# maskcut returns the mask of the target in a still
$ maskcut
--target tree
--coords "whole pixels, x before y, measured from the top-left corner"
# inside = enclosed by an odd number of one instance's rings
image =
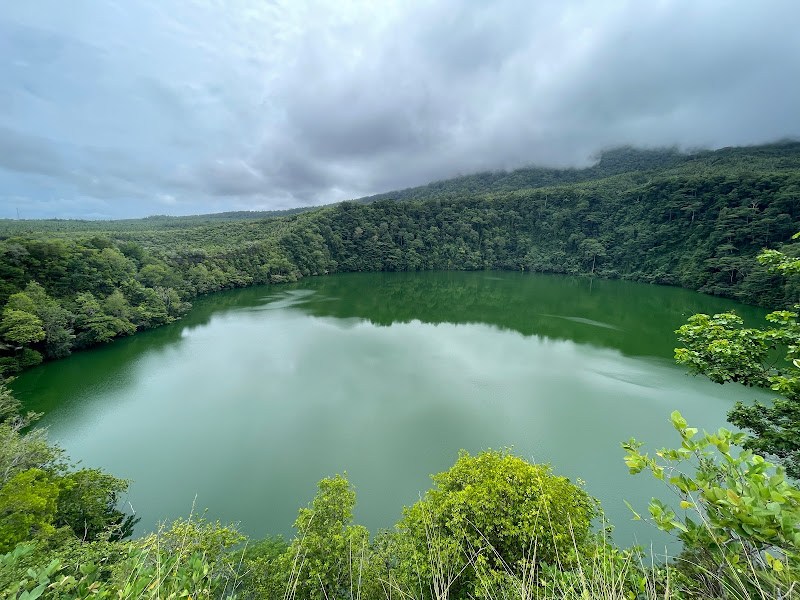
[[[606,250],[603,244],[597,240],[592,238],[586,238],[579,243],[579,249],[580,251],[586,259],[591,258],[592,262],[591,273],[594,274],[597,257],[606,257]]]
[[[318,491],[311,505],[299,511],[298,517],[294,524],[297,534],[284,557],[283,573],[292,573],[288,586],[294,597],[321,600],[339,598],[355,598],[358,594],[359,565],[365,559],[370,533],[362,526],[352,525],[355,494],[344,474],[321,480],[318,484]]]
[[[125,318],[112,315],[105,313],[99,301],[89,292],[84,292],[77,296],[78,311],[76,323],[82,330],[79,334],[77,340],[80,346],[107,342],[118,336],[130,335],[136,331],[136,326]],[[112,306],[120,303],[113,300],[121,298],[121,294],[112,295]]]
[[[121,511],[117,506],[121,494],[127,490],[128,481],[116,478],[97,469],[84,469],[70,473],[61,449],[47,443],[44,430],[34,428],[29,431],[24,431],[40,416],[32,412],[24,416],[19,414],[20,403],[12,396],[3,383],[0,383],[0,553],[4,544],[12,546],[17,542],[25,541],[36,535],[53,531],[55,527],[66,528],[82,541],[94,541],[100,539],[122,539],[129,536],[137,520]]]
[[[50,475],[41,469],[32,468],[18,473],[4,484],[0,491],[0,553],[10,551],[17,543],[29,540],[38,535],[53,531],[52,521],[55,517],[60,486]]]
[[[45,334],[44,345],[45,355],[49,358],[63,358],[70,354],[72,343],[75,337],[71,326],[74,316],[48,295],[42,286],[33,280],[25,288],[24,293],[14,294],[9,299],[7,307],[25,310],[40,317]]]
[[[0,381],[0,425],[6,422],[15,422],[20,420],[19,410],[21,406],[21,402],[13,396],[4,383]]]
[[[455,465],[448,471],[431,477],[437,488],[429,490],[422,499],[404,511],[404,517],[398,525],[401,534],[413,540],[419,569],[434,586],[433,595],[437,597],[483,594],[479,582],[503,577],[508,569],[518,572],[536,572],[544,562],[567,569],[574,564],[578,555],[588,551],[591,534],[591,522],[597,511],[597,501],[567,479],[553,475],[549,465],[533,465],[507,451],[489,451],[473,456],[462,450]]]
[[[98,469],[83,469],[64,476],[62,486],[63,490],[58,498],[58,513],[55,526],[68,526],[76,536],[85,541],[93,541],[100,538],[101,534],[108,533],[111,539],[121,540],[131,536],[134,526],[139,519],[120,511],[117,506],[121,495],[127,490],[129,482],[117,478]]]
[[[54,359],[63,358],[70,355],[73,342],[75,335],[70,323],[74,316],[56,303],[52,301],[38,308],[37,315],[41,318],[46,335],[45,340],[45,355],[49,358]]]
[[[692,316],[677,332],[684,347],[676,349],[676,358],[679,363],[687,365],[692,374],[703,374],[716,383],[738,382],[745,385],[769,388],[781,394],[770,406],[757,402],[751,405],[738,404],[728,413],[728,419],[733,425],[749,431],[752,435],[743,443],[745,447],[776,458],[781,461],[790,477],[800,478],[800,325],[797,312],[783,310],[770,313],[766,318],[772,325],[765,329],[744,328],[740,317],[730,312],[711,316],[702,314]],[[800,274],[800,262],[775,251],[768,251],[762,255],[761,260],[788,275]],[[779,361],[779,351],[784,357]]]
[[[51,472],[60,472],[64,466],[62,458],[63,452],[60,448],[48,444],[44,430],[36,429],[25,431],[40,415],[30,412],[23,416],[19,414],[20,403],[10,392],[4,382],[0,381],[0,490],[14,477],[19,473],[32,468],[36,468]]]
[[[7,341],[21,346],[38,342],[43,340],[46,336],[41,319],[29,312],[12,308],[6,308],[3,312],[3,318],[0,324],[0,333],[3,337]]]

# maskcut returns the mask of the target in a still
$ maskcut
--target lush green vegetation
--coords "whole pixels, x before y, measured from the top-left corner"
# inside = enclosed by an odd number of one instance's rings
[[[636,439],[623,444],[631,473],[649,471],[673,491],[677,506],[653,499],[647,520],[682,539],[684,551],[675,560],[650,565],[639,549],[616,548],[597,502],[577,484],[504,450],[461,455],[449,471],[433,476],[433,488],[401,516],[395,529],[373,535],[352,521],[356,495],[344,475],[322,480],[314,500],[299,512],[292,541],[272,538],[249,543],[234,527],[191,516],[142,539],[126,542],[135,518],[117,507],[128,483],[95,469],[73,469],[61,450],[49,443],[0,384],[0,593],[11,598],[361,598],[791,598],[800,594],[800,491],[784,474],[798,475],[798,328],[796,312],[778,310],[767,330],[744,329],[735,315],[695,316],[680,332],[679,360],[715,381],[772,387],[784,397],[772,406],[736,406],[730,420],[753,435],[721,430],[700,435],[676,412],[671,417],[680,445],[645,455]],[[533,169],[463,178],[398,193],[396,201],[351,202],[283,217],[161,219],[115,225],[62,222],[26,232],[17,222],[6,223],[0,248],[1,368],[7,373],[179,318],[192,297],[229,287],[281,282],[338,271],[446,269],[519,269],[595,275],[674,284],[781,308],[796,302],[799,267],[792,244],[752,260],[762,247],[781,243],[800,227],[800,143],[684,155],[673,151],[607,153],[594,168],[568,171]],[[774,465],[753,450],[779,459]]]
[[[765,247],[781,244],[800,228],[800,143],[789,143],[750,148],[737,148],[686,155],[673,151],[641,151],[626,149],[605,153],[596,166],[581,170],[530,169],[460,178],[396,193],[400,201],[347,202],[296,214],[259,219],[250,214],[228,213],[195,217],[162,217],[114,222],[60,221],[0,221],[0,337],[0,372],[12,373],[33,364],[180,318],[193,297],[227,288],[292,281],[302,277],[344,271],[451,269],[509,269],[590,275],[678,285],[755,304],[790,307],[800,295],[796,280],[786,280],[752,259]],[[791,256],[797,251],[791,243],[781,248]]]

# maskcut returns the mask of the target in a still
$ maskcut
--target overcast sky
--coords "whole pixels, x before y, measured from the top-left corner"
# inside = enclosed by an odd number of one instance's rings
[[[7,0],[0,7],[0,218],[109,218],[284,208],[333,202],[483,170],[529,165],[586,165],[602,147],[624,144],[716,147],[766,142],[800,135],[800,3],[796,0],[586,0],[485,0],[399,1],[213,0]]]

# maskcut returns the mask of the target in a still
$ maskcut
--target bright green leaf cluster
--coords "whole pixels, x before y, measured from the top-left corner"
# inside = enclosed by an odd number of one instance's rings
[[[766,318],[774,325],[765,329],[744,328],[741,318],[731,313],[718,314],[711,317],[704,314],[693,315],[677,332],[685,347],[676,349],[676,360],[695,374],[703,374],[716,383],[738,382],[745,385],[769,388],[783,395],[769,407],[757,402],[749,405],[738,403],[728,414],[729,421],[736,426],[751,431],[753,435],[744,442],[746,447],[766,455],[777,457],[792,477],[800,477],[800,366],[800,324],[797,312],[783,310],[770,313]],[[780,353],[784,353],[784,360],[780,360]]]
[[[588,552],[591,539],[591,522],[597,511],[597,501],[567,479],[553,475],[549,465],[534,465],[507,450],[495,451],[489,450],[473,456],[462,450],[455,465],[450,470],[431,477],[437,487],[427,492],[424,498],[405,510],[404,518],[398,525],[401,534],[412,540],[421,570],[444,592],[455,593],[459,590],[479,595],[478,580],[500,576],[508,570],[524,572],[546,562],[566,569],[575,564],[580,555]]]
[[[633,474],[648,471],[670,487],[679,500],[679,511],[655,498],[649,504],[650,521],[660,529],[668,532],[676,530],[686,549],[697,560],[716,569],[737,569],[749,566],[753,572],[765,569],[788,571],[797,569],[800,561],[800,491],[786,480],[783,468],[774,465],[748,450],[735,452],[737,446],[744,441],[745,435],[722,428],[715,433],[704,432],[699,437],[697,429],[688,427],[684,418],[677,411],[671,414],[671,422],[681,439],[681,447],[674,449],[663,448],[652,457],[641,452],[641,443],[633,439],[621,445],[626,452],[625,461]],[[694,519],[680,511],[687,511],[695,515]],[[775,559],[770,552],[780,557]]]

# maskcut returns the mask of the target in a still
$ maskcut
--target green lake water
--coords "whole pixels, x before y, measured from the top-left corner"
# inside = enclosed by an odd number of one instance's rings
[[[471,452],[508,446],[531,461],[551,463],[558,474],[585,481],[587,491],[601,500],[620,544],[664,542],[648,525],[633,522],[623,499],[645,512],[650,496],[671,497],[650,475],[629,476],[619,443],[634,435],[651,449],[677,443],[667,419],[678,408],[692,425],[711,430],[726,425],[725,414],[736,400],[769,399],[771,394],[735,386],[721,386],[690,376],[673,362],[674,332],[692,313],[736,310],[751,326],[759,323],[766,311],[680,289],[623,282],[506,272],[348,273],[307,279],[296,284],[229,291],[196,300],[192,311],[180,322],[41,366],[20,376],[12,386],[28,408],[46,413],[42,422],[73,460],[134,480],[127,498],[142,518],[138,531],[152,530],[157,521],[188,515],[196,498],[195,510],[209,509],[208,518],[239,522],[249,535],[289,534],[298,509],[312,500],[318,479],[346,471],[357,492],[356,521],[374,531],[397,523],[403,510],[430,487],[429,475],[450,468],[462,448]]]

